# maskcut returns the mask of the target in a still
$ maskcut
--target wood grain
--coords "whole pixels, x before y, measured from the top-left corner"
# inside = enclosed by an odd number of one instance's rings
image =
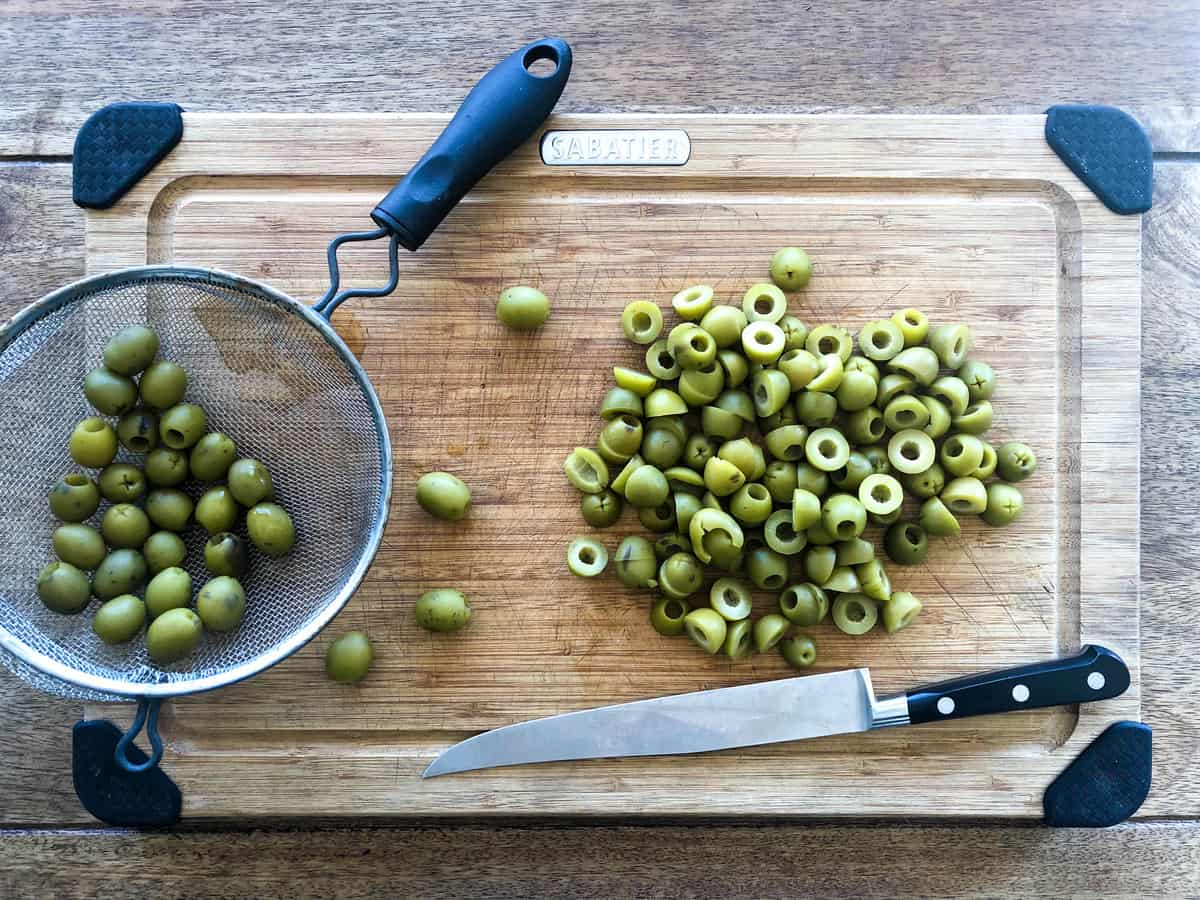
[[[594,439],[594,411],[611,373],[582,359],[639,364],[615,326],[622,305],[638,296],[667,297],[691,281],[712,278],[722,298],[738,299],[777,245],[799,241],[815,255],[818,271],[796,308],[812,324],[828,319],[854,327],[911,302],[935,318],[971,321],[979,350],[1006,374],[995,439],[1038,434],[1042,474],[1031,481],[1019,539],[972,522],[963,539],[938,545],[926,567],[892,576],[928,600],[921,624],[898,638],[849,639],[830,628],[820,630],[823,670],[870,663],[879,691],[1067,653],[1088,639],[1116,646],[1135,670],[1137,351],[1111,339],[1113,318],[1136,322],[1138,220],[1109,214],[1043,144],[1041,117],[558,118],[557,127],[687,127],[693,159],[685,168],[545,169],[532,141],[482,185],[419,254],[407,257],[393,298],[343,308],[335,321],[352,334],[391,421],[397,483],[389,529],[370,576],[334,628],[365,627],[376,638],[378,663],[371,679],[355,690],[336,689],[321,678],[321,640],[281,667],[228,691],[172,704],[166,728],[194,815],[340,815],[345,806],[319,786],[332,765],[364,795],[358,812],[376,814],[548,811],[682,813],[698,808],[696,790],[727,812],[799,812],[790,797],[805,795],[808,814],[1040,815],[1040,790],[1111,716],[1138,716],[1137,690],[1103,709],[1053,710],[887,734],[733,752],[710,758],[691,792],[676,789],[689,760],[577,763],[416,783],[412,777],[448,742],[507,722],[613,702],[789,674],[773,654],[733,667],[666,643],[644,624],[643,602],[614,583],[561,579],[562,548],[582,524],[558,467],[571,446]],[[215,266],[266,279],[300,297],[323,291],[323,247],[330,234],[351,228],[434,137],[438,120],[406,117],[189,116],[184,143],[116,208],[87,216],[90,272],[156,261]],[[424,636],[411,621],[410,604],[421,589],[452,582],[474,597],[477,619],[467,634],[449,642]],[[476,486],[473,516],[457,527],[430,524],[410,497],[418,473],[448,467]],[[493,299],[504,285],[530,279],[556,297],[556,313],[543,333],[515,340],[493,320]],[[915,747],[956,799],[930,797],[923,779],[907,777]],[[352,284],[381,279],[383,256],[364,251],[347,273]],[[241,785],[268,781],[277,788],[250,792]],[[296,792],[298,766],[313,776]]]
[[[0,318],[5,319],[43,294],[83,275],[83,214],[70,204],[70,166],[61,164],[16,165],[0,163]],[[71,725],[81,716],[80,704],[35,691],[8,673],[8,669],[0,669],[0,755],[7,763],[0,770],[0,819],[3,825],[55,822],[84,822],[90,818],[81,809],[71,786]]]
[[[670,827],[582,827],[558,824],[546,827],[451,828],[148,835],[64,831],[2,835],[6,852],[0,858],[0,893],[27,898],[140,898],[150,895],[239,900],[250,895],[301,898],[526,898],[721,897],[791,898],[812,891],[823,897],[1025,898],[1047,896],[1093,898],[1187,897],[1200,893],[1200,853],[1193,826],[1174,824],[1127,825],[1105,831],[983,827],[905,827],[783,826],[759,822],[748,826]]]
[[[1200,149],[1200,77],[1195,62],[1200,7],[1193,1],[1132,6],[1116,0],[1088,3],[1000,2],[878,3],[862,0],[784,10],[773,4],[750,4],[728,0],[700,3],[611,1],[583,4],[527,0],[405,3],[402,12],[385,0],[291,1],[284,16],[275,1],[188,0],[142,4],[91,0],[3,0],[0,4],[0,81],[5,87],[0,112],[0,154],[68,154],[82,119],[100,106],[118,100],[167,100],[198,111],[449,111],[502,52],[552,31],[574,44],[577,63],[561,111],[747,112],[1040,112],[1055,102],[1095,102],[1122,105],[1145,120],[1159,150],[1179,151]]]
[[[306,889],[315,897],[363,889],[387,896],[394,884],[414,885],[412,896],[531,894],[534,883],[557,895],[631,892],[663,896],[712,885],[765,897],[819,884],[831,894],[863,896],[873,885],[867,873],[885,871],[887,894],[933,896],[958,888],[986,896],[1196,896],[1197,825],[1135,825],[1101,832],[955,827],[845,829],[747,826],[738,857],[725,853],[730,828],[644,829],[579,829],[572,854],[563,856],[556,830],[503,828],[423,829],[436,853],[402,831],[265,833],[144,837],[112,832],[3,834],[4,892],[36,897],[35,884],[59,896],[146,896],[145,875],[177,886],[176,894],[243,897],[242,874],[285,897]],[[1138,13],[1003,7],[983,2],[964,12],[956,4],[920,5],[920,20],[941,22],[936,29],[916,27],[908,4],[892,4],[906,19],[861,52],[857,34],[839,33],[835,52],[808,53],[791,40],[783,52],[754,57],[731,52],[714,36],[701,64],[683,53],[628,82],[617,98],[621,108],[654,109],[648,95],[673,102],[715,95],[711,72],[720,71],[736,93],[719,108],[778,108],[781,96],[801,110],[806,97],[842,92],[850,109],[865,96],[880,110],[1037,110],[1045,100],[1107,99],[1134,107],[1162,150],[1195,148],[1193,37],[1195,3],[1166,4],[1155,9],[1157,36]],[[1193,461],[1200,450],[1193,386],[1199,336],[1192,307],[1200,282],[1194,224],[1200,216],[1200,178],[1186,164],[1158,162],[1154,208],[1146,217],[1144,252],[1143,658],[1144,719],[1155,728],[1155,785],[1143,815],[1200,816],[1200,795],[1194,774],[1197,725],[1187,713],[1200,689],[1200,670],[1189,663],[1200,613],[1186,590],[1197,575],[1189,504],[1174,501],[1197,490]],[[249,65],[221,78],[205,68],[216,56],[173,43],[201,17],[181,13],[175,29],[143,27],[127,45],[118,22],[105,36],[118,49],[171,43],[149,70],[109,74],[120,53],[86,46],[66,30],[105,33],[98,21],[145,16],[107,3],[74,8],[81,24],[66,22],[62,4],[5,1],[0,26],[6,87],[28,44],[40,67],[19,90],[5,91],[5,108],[30,125],[4,129],[6,153],[65,152],[83,115],[107,100],[169,95],[195,108],[257,109],[277,89],[276,108],[318,109],[353,94],[356,108],[399,109],[402,92],[415,109],[450,109],[458,96],[441,86],[456,70],[395,84],[387,73],[353,72],[338,85],[345,93],[307,91],[286,53],[287,85],[259,84]],[[77,713],[73,705],[35,694],[0,672],[0,751],[24,763],[0,768],[0,820],[7,824],[87,821],[66,780],[65,736]],[[82,217],[70,206],[67,167],[39,164],[19,170],[0,165],[0,219],[25,223],[19,253],[9,236],[0,261],[3,315],[84,271],[76,236]],[[240,7],[268,50],[278,39],[345,41],[352,27],[314,28],[308,5],[290,4],[288,21],[272,21],[276,7],[263,3]],[[613,36],[599,18],[566,37],[630,71],[643,29]],[[487,64],[491,37],[472,45],[478,20],[445,16],[432,32],[412,29],[413,39],[445,56],[441,33],[466,46],[480,69]],[[1065,41],[1073,63],[1061,66],[1063,21],[1120,35],[1117,42]],[[906,70],[942,66],[942,75],[913,82],[897,75],[893,45],[912,48]],[[606,70],[578,68],[564,104],[573,100]],[[757,47],[779,31],[779,17],[764,8],[765,23],[747,39]],[[715,31],[747,38],[741,7]],[[682,879],[659,862],[686,853],[692,875]],[[659,91],[676,65],[690,72],[683,90]],[[366,39],[406,40],[403,28],[368,29]],[[747,64],[788,88],[740,79]],[[833,15],[861,16],[868,5],[839,4]],[[452,865],[462,860],[475,880],[457,882]],[[188,99],[158,87],[189,81]],[[318,859],[302,880],[281,875]],[[804,28],[823,27],[831,11],[823,8]],[[515,865],[521,870],[493,876],[479,869]],[[516,14],[497,3],[496,21],[511,21]],[[1056,27],[1037,29],[1046,15],[1059,17]],[[390,881],[369,882],[381,870]]]
[[[1195,765],[1173,749],[1200,745],[1200,725],[1189,711],[1200,688],[1200,667],[1192,662],[1185,643],[1200,630],[1200,609],[1192,602],[1193,588],[1200,576],[1200,555],[1196,554],[1191,511],[1176,498],[1193,495],[1200,483],[1193,461],[1200,458],[1200,408],[1195,397],[1195,381],[1200,361],[1200,320],[1195,312],[1200,278],[1200,164],[1156,164],[1155,205],[1145,219],[1143,250],[1143,414],[1142,563],[1143,595],[1141,637],[1145,658],[1155,660],[1148,678],[1154,685],[1143,694],[1145,720],[1154,727],[1154,778],[1151,794],[1142,811],[1148,815],[1200,815],[1200,791],[1193,774]]]

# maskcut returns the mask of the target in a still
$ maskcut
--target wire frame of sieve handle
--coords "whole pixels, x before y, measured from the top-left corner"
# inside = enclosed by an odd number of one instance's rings
[[[381,227],[368,231],[345,233],[334,238],[327,247],[327,257],[330,285],[327,292],[310,307],[328,321],[338,306],[347,299],[358,297],[378,298],[390,295],[398,285],[399,271],[398,255],[399,235],[389,229]],[[348,243],[374,241],[389,236],[388,258],[389,264],[389,280],[382,288],[356,288],[339,291],[340,273],[337,252],[342,245]]]

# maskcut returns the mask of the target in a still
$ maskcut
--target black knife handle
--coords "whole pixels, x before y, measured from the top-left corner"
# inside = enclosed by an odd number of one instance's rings
[[[374,209],[371,218],[397,236],[402,247],[416,251],[474,184],[534,133],[549,115],[563,91],[571,69],[571,47],[562,39],[546,38],[522,47],[497,65],[476,84],[432,147]],[[529,70],[533,63],[544,60],[554,64],[553,71],[543,76]]]
[[[906,695],[910,723],[914,724],[1035,708],[1103,700],[1120,696],[1130,685],[1130,673],[1118,654],[1101,646],[1087,644],[1077,656],[964,677],[921,687]]]

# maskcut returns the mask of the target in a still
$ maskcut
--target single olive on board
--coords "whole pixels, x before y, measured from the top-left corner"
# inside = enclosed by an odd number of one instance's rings
[[[471,494],[469,488],[461,479],[447,472],[434,471],[421,476],[416,487],[416,498],[422,509],[439,519],[454,521],[463,518],[471,509]]]
[[[538,328],[546,322],[550,315],[550,301],[544,293],[536,288],[525,286],[516,286],[505,289],[500,295],[496,307],[496,314],[499,321],[513,330],[530,330]]]
[[[329,678],[338,683],[349,684],[361,681],[367,674],[374,660],[374,652],[373,647],[367,635],[360,631],[351,631],[341,636],[331,643],[326,653],[326,672]]]
[[[472,610],[469,600],[458,590],[446,588],[427,591],[418,598],[414,608],[414,614],[419,625],[429,631],[442,632],[457,631],[469,623],[472,615]]]

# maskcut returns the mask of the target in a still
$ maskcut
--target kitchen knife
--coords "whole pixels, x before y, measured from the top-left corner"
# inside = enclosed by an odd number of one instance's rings
[[[868,668],[864,668],[663,697],[557,715],[502,727],[462,741],[442,753],[423,773],[424,778],[490,767],[576,759],[685,754],[764,744],[1025,709],[1104,700],[1119,696],[1129,687],[1130,673],[1119,655],[1103,647],[1088,644],[1077,656],[953,679],[881,699],[875,697]]]

